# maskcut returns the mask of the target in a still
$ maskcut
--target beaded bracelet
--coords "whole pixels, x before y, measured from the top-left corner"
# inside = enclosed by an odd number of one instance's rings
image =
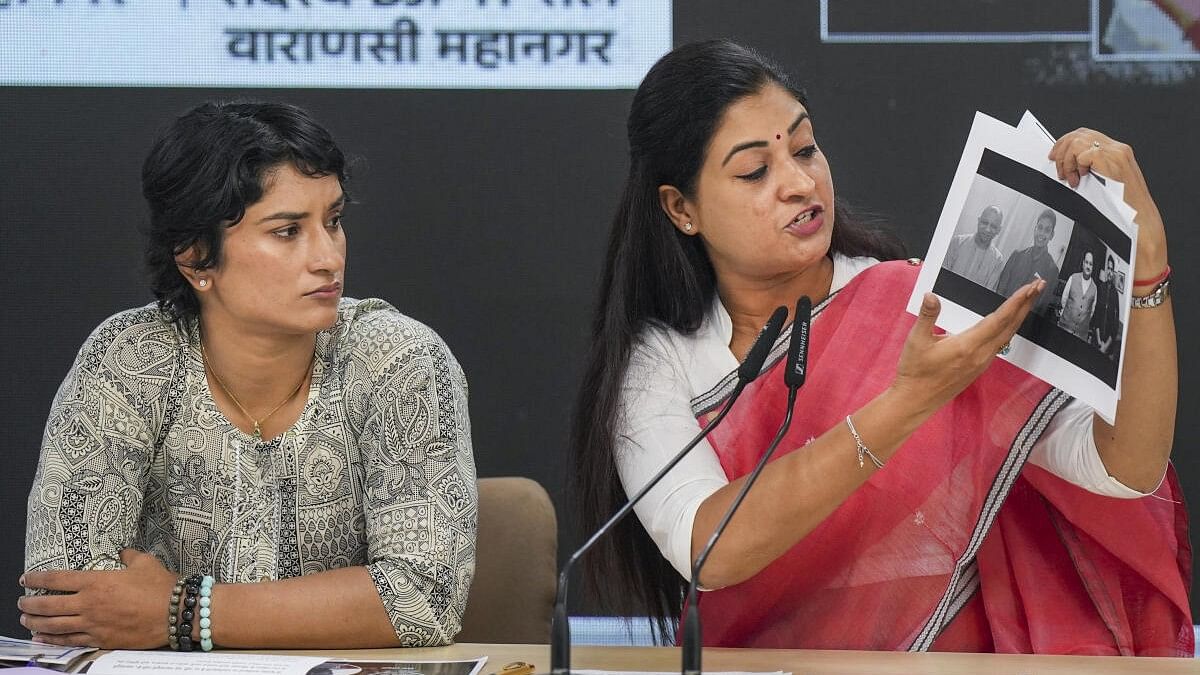
[[[200,575],[192,575],[186,579],[184,587],[185,594],[181,606],[178,642],[180,651],[193,651],[195,647],[192,637],[193,621],[199,593],[199,586],[202,580]]]
[[[178,611],[183,591],[184,580],[181,576],[174,585],[169,605],[168,624],[168,641],[169,647],[173,650],[178,651],[179,647],[178,640]]]
[[[199,605],[200,645],[202,650],[206,652],[211,651],[213,647],[211,628],[211,600],[212,588],[215,582],[214,578],[210,575],[205,575],[201,582],[199,590]]]

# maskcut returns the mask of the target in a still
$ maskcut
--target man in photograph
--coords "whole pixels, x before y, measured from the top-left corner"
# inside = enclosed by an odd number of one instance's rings
[[[1059,327],[1073,334],[1082,340],[1087,340],[1090,326],[1097,299],[1097,288],[1092,278],[1094,263],[1093,254],[1089,251],[1084,254],[1081,264],[1081,271],[1072,274],[1068,279],[1061,297],[1061,309],[1058,322]]]
[[[1002,254],[992,242],[1000,232],[1003,219],[1003,212],[996,205],[988,205],[979,215],[975,232],[955,236],[948,248],[943,264],[944,268],[990,290],[995,289],[1004,262]]]
[[[1100,271],[1095,310],[1090,323],[1089,342],[1101,352],[1114,359],[1119,351],[1119,342],[1121,327],[1119,312],[1120,292],[1117,286],[1117,278],[1115,272],[1115,260],[1111,254],[1106,257],[1105,267]]]
[[[1020,287],[1036,278],[1040,278],[1052,285],[1058,277],[1059,269],[1047,247],[1053,237],[1056,223],[1056,215],[1054,211],[1047,208],[1040,213],[1035,224],[1033,245],[1028,248],[1012,253],[1001,271],[996,290],[998,294],[1009,297]],[[1034,311],[1044,313],[1054,294],[1047,292],[1043,292],[1034,306]]]

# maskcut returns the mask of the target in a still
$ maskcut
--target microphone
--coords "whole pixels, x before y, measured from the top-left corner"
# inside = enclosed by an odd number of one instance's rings
[[[797,303],[792,328],[784,377],[788,391],[785,417],[774,438],[746,480],[703,548],[693,563],[686,598],[686,607],[683,621],[681,654],[683,675],[701,675],[701,623],[698,608],[698,580],[700,572],[711,551],[790,427],[795,400],[798,390],[804,383],[807,369],[807,356],[811,318],[811,300],[806,296],[802,296]]]
[[[643,497],[703,439],[721,423],[746,386],[757,377],[771,349],[782,330],[787,317],[787,307],[780,306],[772,314],[760,332],[737,371],[738,381],[728,401],[716,417],[661,469],[624,505],[607,521],[566,561],[559,574],[551,632],[551,675],[568,675],[570,671],[570,632],[566,606],[569,572],[576,562],[601,538],[626,517]]]

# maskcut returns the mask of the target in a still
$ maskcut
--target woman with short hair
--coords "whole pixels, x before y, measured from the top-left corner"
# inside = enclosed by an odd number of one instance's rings
[[[477,498],[464,373],[438,334],[382,301],[345,299],[346,159],[328,132],[299,107],[270,103],[204,103],[180,117],[159,136],[143,166],[143,191],[151,212],[146,259],[157,304],[121,312],[104,321],[85,342],[51,406],[29,505],[21,622],[40,640],[55,644],[123,648],[293,647],[340,648],[447,644],[458,633],[473,571]]]

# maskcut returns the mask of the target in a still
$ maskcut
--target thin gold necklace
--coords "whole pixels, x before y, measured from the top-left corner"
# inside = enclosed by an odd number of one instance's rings
[[[252,421],[254,426],[253,435],[257,442],[262,440],[261,423],[264,422],[295,397],[308,379],[312,366],[315,361],[315,352],[307,370],[291,393],[263,417],[255,419],[224,383],[214,369],[209,366],[206,349],[201,337],[200,342],[203,364],[207,372],[211,373],[223,392],[230,398],[245,417]]]

